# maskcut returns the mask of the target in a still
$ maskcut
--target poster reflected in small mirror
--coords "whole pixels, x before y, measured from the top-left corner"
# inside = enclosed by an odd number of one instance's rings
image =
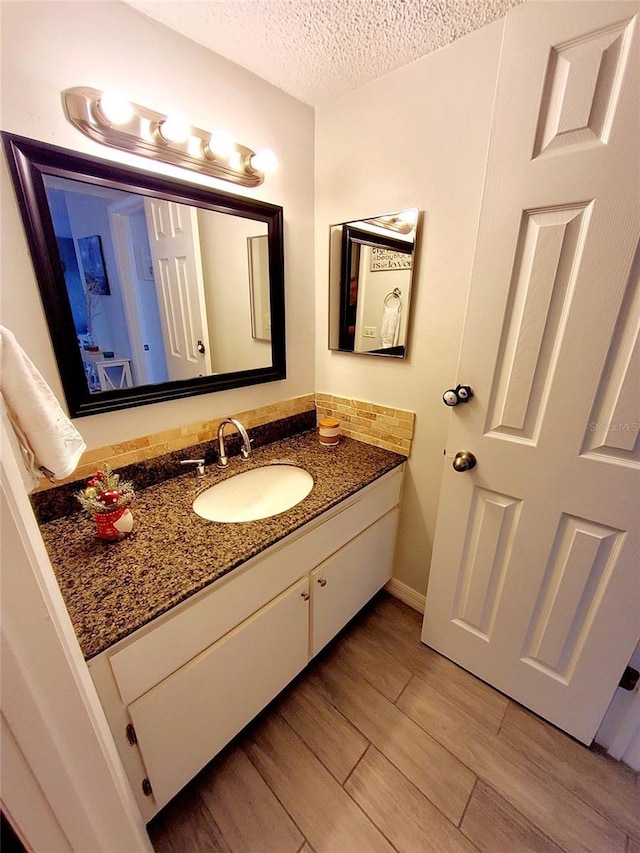
[[[379,271],[398,270],[411,269],[412,265],[412,256],[405,253],[388,250],[384,248],[371,247],[371,263],[370,268],[371,272]]]

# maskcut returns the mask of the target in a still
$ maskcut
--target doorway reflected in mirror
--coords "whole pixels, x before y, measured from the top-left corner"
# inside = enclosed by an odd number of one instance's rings
[[[268,367],[271,363],[270,336],[253,334],[255,302],[260,304],[261,330],[270,324],[267,224],[141,195],[121,189],[98,187],[79,181],[46,175],[44,183],[89,389],[92,393],[205,376],[235,370]],[[253,277],[246,264],[245,247],[247,240],[263,240]]]

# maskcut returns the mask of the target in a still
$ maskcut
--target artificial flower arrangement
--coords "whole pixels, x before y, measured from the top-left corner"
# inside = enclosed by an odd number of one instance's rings
[[[121,480],[120,475],[112,471],[109,465],[105,465],[103,470],[99,470],[88,480],[85,488],[76,493],[76,497],[84,509],[93,515],[96,522],[99,538],[113,540],[122,538],[133,530],[133,517],[128,507],[134,499],[135,494],[132,482]]]

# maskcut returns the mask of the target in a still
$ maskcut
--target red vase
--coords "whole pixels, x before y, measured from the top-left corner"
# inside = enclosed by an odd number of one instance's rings
[[[104,540],[118,540],[123,538],[130,533],[133,528],[133,516],[128,508],[120,508],[111,512],[105,513],[95,513],[94,518],[97,530],[97,537]]]

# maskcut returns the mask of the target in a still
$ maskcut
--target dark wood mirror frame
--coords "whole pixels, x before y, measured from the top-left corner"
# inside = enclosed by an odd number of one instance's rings
[[[197,185],[81,154],[2,131],[2,138],[18,201],[69,412],[73,418],[195,395],[286,379],[286,365],[283,228],[283,211],[281,207]],[[129,190],[138,194],[252,219],[266,224],[268,229],[271,316],[271,366],[95,393],[89,391],[66,288],[43,179],[46,174],[86,182],[103,187]]]

